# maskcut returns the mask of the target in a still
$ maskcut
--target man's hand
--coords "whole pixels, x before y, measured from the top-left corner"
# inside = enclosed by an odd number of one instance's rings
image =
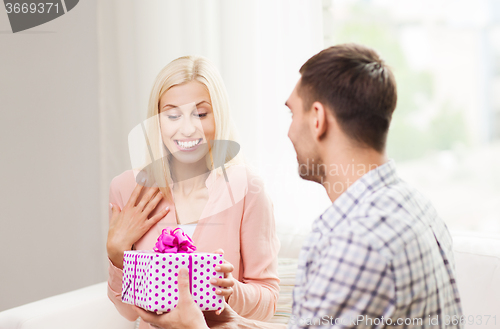
[[[235,312],[229,305],[225,304],[224,311],[219,315],[214,311],[210,311],[204,312],[206,322],[209,327],[213,329],[281,329],[285,329],[287,325],[269,323],[253,320],[247,319],[242,317]]]
[[[184,268],[180,268],[178,279],[179,297],[178,303],[173,311],[160,315],[146,311],[140,308],[135,307],[140,317],[146,322],[157,328],[170,329],[180,328],[191,329],[208,329],[202,312],[194,302],[190,293],[188,270]]]
[[[225,303],[224,308],[220,314],[216,314],[220,311],[209,311],[203,312],[205,316],[206,323],[210,328],[223,329],[232,329],[239,328],[241,318],[230,306]]]
[[[224,329],[248,328],[271,329],[284,329],[285,325],[272,324],[256,321],[246,319],[240,316],[226,304],[221,314],[217,316],[216,311],[210,311],[202,312],[194,302],[190,293],[189,286],[189,279],[187,269],[183,268],[179,272],[178,280],[179,294],[179,298],[177,306],[171,312],[160,315],[135,307],[140,317],[155,328],[168,329],[184,328],[185,329],[205,329],[209,328]]]

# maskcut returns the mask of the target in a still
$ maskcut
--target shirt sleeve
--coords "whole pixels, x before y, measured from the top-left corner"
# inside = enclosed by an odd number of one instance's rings
[[[108,258],[109,268],[109,274],[107,292],[109,299],[112,301],[119,313],[129,321],[134,321],[138,318],[138,314],[132,305],[123,303],[121,299],[122,285],[123,271],[115,266]],[[123,209],[124,203],[119,192],[119,186],[118,177],[116,177],[111,181],[109,196],[109,202],[120,207],[120,209]],[[109,215],[110,220],[112,213],[110,208]]]
[[[277,260],[280,244],[276,232],[273,207],[271,200],[265,192],[263,183],[258,177],[252,176],[248,185],[248,192],[245,198],[244,212],[242,219],[240,237],[240,250],[242,261],[242,271],[241,282],[236,280],[233,293],[229,299],[228,303],[237,313],[244,317],[264,321],[269,319],[274,315],[279,294],[279,280],[277,270]]]
[[[373,328],[383,317],[384,321],[392,316],[395,309],[395,288],[393,272],[390,261],[361,238],[350,232],[329,237],[326,243],[313,253],[321,256],[316,259],[307,260],[307,282],[303,283],[304,294],[302,300],[294,302],[292,315],[287,328]]]

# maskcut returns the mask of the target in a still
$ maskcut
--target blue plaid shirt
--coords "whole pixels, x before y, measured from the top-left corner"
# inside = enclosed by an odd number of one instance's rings
[[[460,319],[462,313],[455,275],[452,240],[446,226],[429,201],[399,178],[396,174],[393,160],[367,173],[354,183],[314,222],[312,232],[304,244],[300,253],[295,289],[293,293],[293,306],[288,328],[330,327],[345,328],[463,328]]]

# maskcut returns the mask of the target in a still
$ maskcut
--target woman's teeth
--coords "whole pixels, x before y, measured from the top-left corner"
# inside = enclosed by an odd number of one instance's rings
[[[185,149],[191,148],[199,144],[201,140],[202,139],[198,139],[198,140],[186,142],[182,142],[177,140],[175,142],[181,147]]]

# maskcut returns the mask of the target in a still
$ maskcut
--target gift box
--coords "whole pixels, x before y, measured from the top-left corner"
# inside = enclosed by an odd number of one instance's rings
[[[176,307],[179,295],[177,278],[180,268],[187,268],[189,273],[190,289],[194,302],[204,311],[222,309],[223,297],[215,294],[216,289],[221,288],[210,283],[210,278],[224,278],[224,273],[215,271],[215,267],[223,263],[223,255],[210,253],[176,252],[160,253],[156,247],[157,251],[149,250],[125,251],[123,265],[122,296],[122,301],[153,312],[169,312]]]

